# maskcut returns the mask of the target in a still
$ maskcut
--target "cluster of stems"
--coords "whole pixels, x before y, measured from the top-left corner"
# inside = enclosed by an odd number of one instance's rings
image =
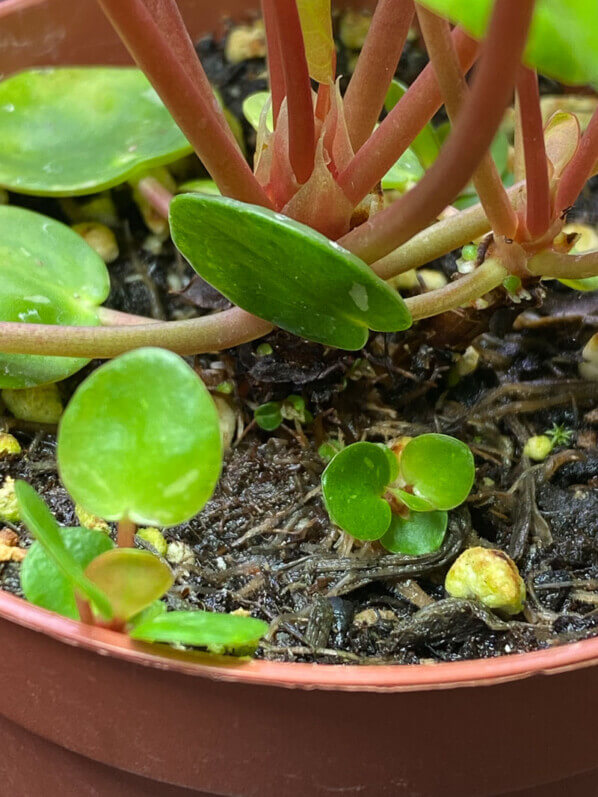
[[[435,161],[413,189],[338,239],[341,245],[364,260],[383,280],[424,264],[491,231],[500,241],[514,242],[523,257],[504,256],[505,246],[498,246],[477,269],[442,288],[406,300],[415,320],[458,308],[498,287],[511,270],[529,277],[586,277],[598,273],[598,255],[590,254],[575,257],[550,249],[551,237],[558,233],[566,209],[574,202],[598,162],[598,111],[593,117],[576,151],[555,184],[551,182],[545,146],[536,72],[520,64],[534,8],[534,0],[496,0],[486,38],[480,43],[412,0],[379,0],[364,46],[344,99],[344,116],[353,154],[334,179],[354,208],[368,195],[444,103],[451,121],[451,133]],[[219,108],[174,0],[97,0],[140,67],[144,71],[224,196],[278,210],[276,199],[261,185],[245,160]],[[273,326],[237,308],[220,313],[191,320],[162,323],[103,310],[102,327],[68,328],[0,322],[0,341],[3,352],[110,358],[137,346],[158,345],[183,354],[217,351],[264,336]],[[275,124],[284,108],[288,129],[288,157],[295,187],[307,184],[314,169],[318,131],[331,105],[332,83],[320,83],[314,100],[296,0],[261,0],[267,40],[269,76]],[[415,15],[431,61],[384,120],[376,126],[409,29]],[[515,171],[518,184],[505,190],[488,150],[516,90]],[[152,177],[140,181],[139,190],[166,217],[171,195]],[[481,203],[462,212],[446,213],[446,209],[472,178]],[[467,83],[465,75],[475,62],[474,78]]]

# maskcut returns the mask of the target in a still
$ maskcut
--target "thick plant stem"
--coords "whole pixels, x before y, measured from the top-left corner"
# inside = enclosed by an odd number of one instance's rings
[[[531,69],[521,66],[518,71],[517,82],[517,92],[525,166],[527,193],[526,224],[532,239],[540,238],[548,229],[551,219],[551,205],[549,181],[537,74]]]
[[[535,0],[496,0],[478,72],[458,120],[438,158],[421,180],[412,190],[343,238],[339,243],[370,263],[383,257],[431,223],[464,187],[492,142],[511,97],[518,67],[526,40]]]
[[[574,203],[577,197],[581,192],[585,183],[598,167],[598,108],[594,113],[578,147],[577,151],[565,169],[560,179],[555,202],[555,212],[560,214]]]
[[[480,266],[472,272],[443,287],[405,300],[414,320],[418,320],[456,309],[480,298],[500,285],[508,275],[508,271],[499,259],[489,258]]]
[[[356,205],[376,186],[442,105],[440,90],[432,66],[428,64],[413,83],[408,90],[339,176],[337,181],[351,202]],[[474,62],[479,45],[458,28],[452,33],[463,71],[467,71]]]
[[[266,33],[267,49],[267,56],[270,90],[272,100],[273,118],[275,128],[285,94],[285,81],[283,69],[283,62],[276,20],[276,0],[261,0],[262,14]]]
[[[377,122],[404,46],[414,12],[413,0],[379,0],[362,50],[344,98],[345,117],[353,149],[356,153],[369,137]]]
[[[158,320],[148,317],[131,314],[115,310],[103,306],[98,308],[97,314],[101,324],[104,326],[125,326],[145,324],[162,323]]]
[[[75,600],[79,614],[80,622],[89,625],[95,625],[94,616],[89,601],[82,597],[75,590]]]
[[[219,313],[191,320],[97,327],[82,327],[0,322],[0,352],[13,353],[107,359],[142,346],[157,346],[185,355],[214,352],[254,340],[268,333],[274,327],[270,324],[236,307]]]
[[[272,204],[254,176],[229,130],[182,21],[175,0],[146,0],[147,4],[140,0],[97,0],[135,60],[145,73],[223,194],[247,202],[272,208]]]
[[[449,23],[430,11],[418,5],[417,12],[419,22],[429,56],[436,75],[448,114],[454,126],[468,93],[468,87],[460,67],[459,61],[451,35]],[[486,151],[472,179],[492,228],[495,234],[513,238],[517,230],[518,220],[509,200],[497,169],[489,151]]]
[[[372,264],[372,268],[377,275],[386,280],[397,275],[426,264],[486,234],[491,230],[491,225],[480,203],[435,223],[423,230],[385,257]],[[525,199],[525,183],[520,183],[508,189],[507,194],[515,210],[523,206]]]
[[[561,279],[584,279],[598,276],[598,252],[590,252],[585,254],[573,255],[565,254],[552,251],[538,253],[527,262],[528,271],[537,276]]]
[[[289,158],[294,174],[300,184],[306,183],[313,171],[315,154],[315,133],[314,112],[310,79],[300,21],[295,0],[277,0],[274,4],[285,85],[289,125]]]
[[[135,523],[127,519],[123,519],[117,523],[117,543],[119,547],[134,547],[134,540],[137,527]]]
[[[162,217],[167,219],[169,215],[169,208],[173,195],[160,181],[153,177],[149,176],[141,179],[136,186],[140,193],[149,203]]]

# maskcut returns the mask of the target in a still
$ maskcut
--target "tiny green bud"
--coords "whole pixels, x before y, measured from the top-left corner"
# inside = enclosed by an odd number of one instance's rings
[[[503,281],[503,287],[510,293],[516,293],[520,290],[521,286],[521,279],[515,275],[508,275]]]
[[[295,420],[302,424],[305,423],[310,423],[313,421],[313,417],[310,412],[306,409],[306,404],[304,399],[300,395],[291,394],[282,402],[281,409],[282,418],[286,420]]]
[[[217,393],[222,393],[220,394],[228,395],[232,394],[234,390],[234,386],[231,381],[227,380],[219,383],[215,389]]]
[[[22,450],[18,440],[13,435],[6,433],[0,433],[0,458],[12,455],[20,454]]]
[[[85,528],[110,533],[110,526],[105,520],[89,512],[79,504],[75,504],[75,513],[78,520],[79,524]]]
[[[51,424],[57,424],[63,412],[63,407],[59,392],[55,383],[37,387],[21,389],[2,389],[2,398],[6,406],[15,417],[24,421]]]
[[[254,418],[258,426],[267,431],[272,431],[278,428],[281,424],[283,419],[281,411],[281,402],[268,402],[257,407],[254,413]]]
[[[477,246],[472,243],[465,245],[462,249],[461,255],[464,260],[471,261],[475,260],[477,256]]]
[[[478,600],[489,608],[507,615],[515,615],[521,612],[526,595],[525,585],[516,565],[508,555],[500,550],[475,547],[466,550],[459,556],[448,571],[445,581],[445,590],[453,597]]]
[[[20,521],[20,511],[18,502],[15,491],[15,483],[13,477],[7,476],[4,481],[0,491],[0,519],[10,522],[16,522]]]
[[[152,527],[146,527],[138,529],[136,536],[147,542],[162,556],[166,555],[168,547],[168,543],[159,529]]]
[[[523,453],[531,459],[538,462],[545,460],[547,456],[551,453],[553,446],[552,440],[546,435],[538,435],[529,438],[524,446]]]
[[[262,357],[270,355],[273,353],[273,347],[268,343],[262,343],[257,346],[256,352],[256,356]]]

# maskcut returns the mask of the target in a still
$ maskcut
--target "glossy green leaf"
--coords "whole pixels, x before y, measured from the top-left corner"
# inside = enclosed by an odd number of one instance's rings
[[[591,83],[598,84],[598,33],[596,0],[537,0],[524,58],[527,63],[545,74],[571,85]],[[457,23],[479,38],[485,35],[493,4],[492,0],[422,0],[422,4]]]
[[[310,77],[320,83],[331,84],[334,80],[335,54],[335,45],[333,37],[331,6],[331,0],[297,0],[297,9],[299,13]]]
[[[159,642],[205,648],[214,653],[223,653],[228,652],[244,654],[253,651],[268,629],[267,623],[254,618],[220,613],[200,611],[172,611],[136,625],[129,634],[134,639],[149,642]]]
[[[382,179],[381,183],[383,190],[396,190],[404,193],[414,186],[424,175],[425,171],[418,158],[411,149],[407,149]]]
[[[429,168],[436,159],[440,150],[440,143],[437,137],[436,132],[431,123],[427,123],[416,137],[411,144],[410,149],[417,157],[421,165],[425,169]],[[385,101],[385,111],[390,112],[406,92],[408,88],[404,83],[394,79],[389,88]]]
[[[98,324],[97,308],[108,296],[110,285],[106,265],[96,252],[76,233],[63,224],[40,214],[14,206],[0,205],[0,321],[89,326]],[[61,380],[83,367],[89,361],[81,358],[50,357],[37,355],[0,354],[0,388],[23,388]]]
[[[171,570],[164,562],[150,552],[121,547],[110,550],[93,559],[85,570],[86,576],[108,596],[116,618],[127,620],[147,608],[166,593],[174,582]]]
[[[381,497],[393,476],[388,450],[375,444],[367,442],[359,442],[342,449],[329,463],[322,476],[322,487],[324,500],[328,513],[334,522],[354,537],[361,540],[376,540],[383,536],[388,528],[391,518],[391,510],[388,502]]]
[[[272,105],[270,104],[271,96],[269,92],[263,91],[250,94],[244,101],[242,107],[243,113],[247,121],[249,122],[256,132],[259,130],[263,111],[267,103],[270,103],[266,118],[266,124],[267,128],[271,133],[274,129]]]
[[[209,179],[196,179],[194,180],[190,180],[181,184],[178,188],[178,193],[193,192],[214,195],[220,195],[220,192],[215,182]]]
[[[161,600],[156,600],[140,612],[129,619],[129,625],[133,627],[139,624],[152,620],[156,617],[166,613],[167,609],[166,603]]]
[[[62,531],[47,506],[34,489],[26,482],[20,480],[15,483],[15,491],[19,504],[22,520],[43,547],[44,551],[71,585],[93,604],[105,618],[111,619],[113,615],[111,604],[105,593],[85,575],[82,562],[93,547],[87,548],[84,542],[77,546],[67,543]],[[58,605],[65,609],[69,609],[69,601],[63,602],[58,593],[48,600],[56,600]],[[40,587],[38,583],[34,593],[39,596]],[[35,568],[36,557],[41,555],[35,554],[33,568]],[[95,546],[101,546],[95,537]],[[90,530],[81,529],[82,534]],[[60,586],[55,579],[53,584]]]
[[[407,506],[411,510],[415,512],[428,512],[435,507],[427,500],[419,496],[402,489],[392,488],[391,491],[396,498]]]
[[[226,198],[184,194],[174,198],[170,206],[171,232],[176,246],[203,278],[238,306],[296,335],[341,349],[354,350],[362,348],[368,337],[368,329],[379,331],[405,330],[411,323],[411,317],[401,297],[376,276],[364,262],[324,236],[308,227],[271,211]]]
[[[40,541],[35,541],[29,550],[21,566],[20,573],[21,586],[26,599],[33,604],[73,619],[79,619],[79,613],[76,602],[73,583],[57,565]],[[62,542],[68,553],[83,570],[97,556],[113,548],[114,544],[108,534],[102,531],[77,527],[75,528],[60,528]]]
[[[272,431],[278,428],[281,424],[283,419],[281,409],[281,402],[268,402],[257,407],[254,413],[254,418],[258,426],[264,430],[268,431]]]
[[[420,556],[436,551],[442,544],[448,524],[448,516],[446,511],[433,511],[429,512],[411,512],[408,518],[403,518],[397,515],[393,514],[389,528],[385,534],[380,540],[381,545],[391,553],[413,556]]]
[[[221,464],[221,447],[218,414],[209,393],[197,375],[179,356],[161,349],[145,348],[126,353],[95,370],[77,389],[62,417],[58,434],[58,465],[63,482],[74,499],[88,511],[108,520],[128,519],[140,525],[167,526],[184,522],[197,513],[211,496],[218,478]]]
[[[142,72],[132,68],[96,67],[32,69],[11,77],[0,83],[0,185],[22,193],[62,196],[93,193],[126,181],[147,169],[171,162],[192,151],[190,146]]]
[[[449,510],[461,504],[467,497],[472,487],[475,475],[475,469],[473,456],[468,446],[455,438],[441,434],[423,434],[411,440],[403,450],[400,461],[400,469],[401,475],[407,485],[411,485],[416,496],[424,499],[437,509]]]

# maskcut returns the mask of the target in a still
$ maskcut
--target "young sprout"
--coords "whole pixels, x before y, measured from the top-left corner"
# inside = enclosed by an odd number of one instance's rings
[[[267,630],[267,624],[254,618],[204,612],[181,611],[166,613],[166,606],[159,600],[172,585],[174,579],[168,566],[150,552],[117,547],[104,532],[83,528],[61,529],[45,504],[29,484],[20,480],[15,487],[23,520],[37,540],[32,546],[21,567],[21,584],[26,598],[37,605],[68,617],[90,623],[108,623],[115,630],[127,632],[133,639],[203,647],[215,652],[231,652],[239,656],[252,651]]]
[[[135,525],[169,526],[186,521],[200,510],[211,495],[219,476],[221,461],[221,445],[218,415],[209,393],[199,378],[178,355],[159,349],[139,349],[114,360],[94,371],[76,391],[62,418],[59,428],[57,457],[61,478],[74,499],[88,511],[105,519],[119,522],[123,544],[131,544]]]
[[[544,460],[548,457],[552,450],[553,446],[552,440],[546,435],[537,435],[529,438],[526,442],[522,453],[534,461],[539,462]]]
[[[491,609],[507,615],[516,615],[522,611],[526,595],[525,585],[516,565],[508,555],[500,550],[477,547],[472,547],[463,552],[452,565],[447,574],[445,581],[445,589],[452,597],[478,600]]]
[[[271,401],[257,407],[254,413],[254,418],[258,426],[267,431],[272,431],[278,428],[284,420],[288,420],[293,421],[299,424],[308,424],[313,421],[313,417],[306,407],[305,399],[298,395],[292,394],[282,401]]]
[[[460,441],[445,435],[427,434],[406,440],[397,453],[385,447],[366,442],[356,443],[338,452],[328,465],[322,477],[323,496],[330,518],[351,535],[361,540],[378,540],[389,552],[418,555],[436,550],[441,545],[448,523],[447,511],[461,504],[470,492],[475,474],[473,457],[468,447]]]

